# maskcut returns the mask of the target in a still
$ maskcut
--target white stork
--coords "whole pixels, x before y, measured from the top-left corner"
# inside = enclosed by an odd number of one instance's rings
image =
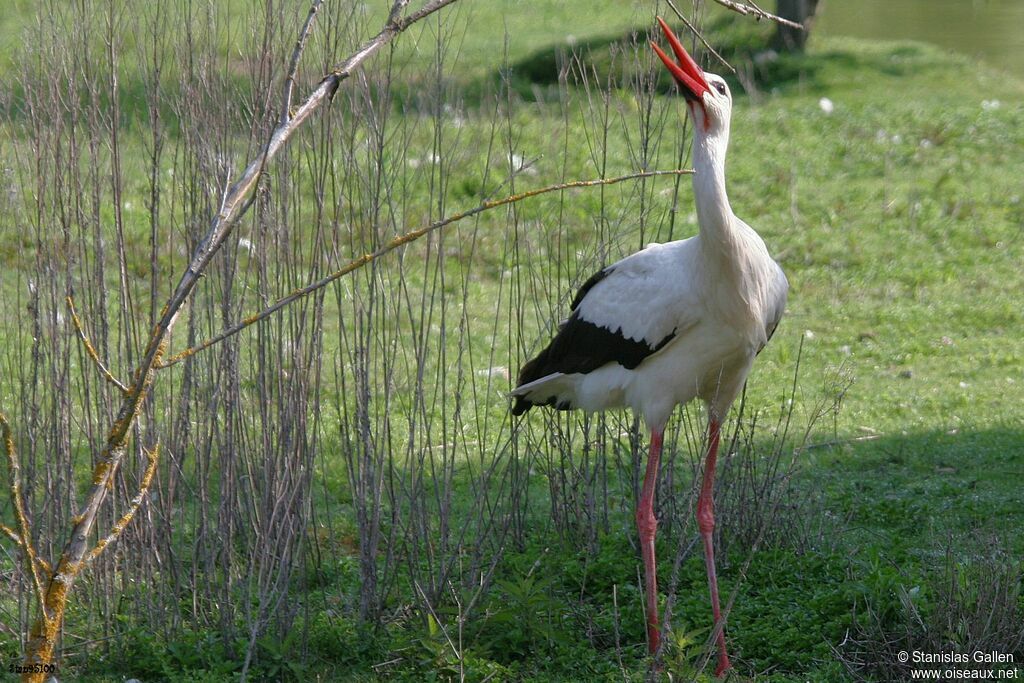
[[[755,359],[778,325],[787,300],[788,282],[780,266],[773,260],[760,236],[732,212],[726,192],[725,165],[733,98],[723,78],[701,70],[661,18],[657,18],[679,62],[675,63],[653,42],[652,47],[671,72],[685,98],[694,129],[693,186],[700,233],[686,240],[652,245],[605,268],[587,280],[571,304],[572,312],[549,345],[521,369],[512,412],[518,416],[533,406],[551,405],[560,410],[596,411],[626,406],[643,418],[651,433],[650,451],[636,518],[645,572],[647,630],[650,653],[655,654],[660,643],[656,577],[654,496],[664,429],[675,406],[699,398],[706,404],[708,420],[707,455],[697,509],[698,526],[703,542],[718,649],[717,677],[730,667],[720,610],[713,547],[713,486],[721,423],[744,383]]]

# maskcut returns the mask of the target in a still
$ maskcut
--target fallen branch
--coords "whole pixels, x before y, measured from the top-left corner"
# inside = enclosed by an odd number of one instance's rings
[[[568,189],[609,185],[635,179],[669,175],[675,176],[694,173],[688,169],[638,172],[612,178],[574,181],[552,185],[508,196],[501,199],[486,201],[473,208],[436,221],[425,227],[405,233],[392,239],[376,250],[353,259],[340,269],[304,287],[295,290],[258,313],[246,318],[205,341],[182,351],[155,365],[157,369],[169,367],[238,333],[250,326],[268,317],[285,306],[326,286],[347,274],[361,268],[394,250],[415,241],[428,234],[469,217],[500,207],[544,194]]]
[[[837,446],[853,443],[857,443],[871,441],[880,439],[885,435],[879,434],[868,434],[859,436],[841,439],[837,439],[816,443],[807,444],[795,450],[793,454],[798,454],[804,451],[822,448],[831,448]]]

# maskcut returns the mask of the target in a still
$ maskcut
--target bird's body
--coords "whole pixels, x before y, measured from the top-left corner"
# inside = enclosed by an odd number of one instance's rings
[[[693,182],[699,234],[684,240],[650,246],[597,272],[583,286],[572,303],[572,312],[549,345],[521,369],[512,412],[518,415],[540,404],[592,412],[626,406],[642,417],[651,432],[651,447],[636,516],[645,573],[649,651],[656,654],[660,640],[656,580],[654,495],[664,429],[674,407],[701,398],[708,410],[707,455],[697,511],[698,526],[703,541],[718,648],[717,676],[729,668],[716,576],[713,542],[713,486],[721,423],[744,383],[756,357],[778,325],[787,301],[788,283],[779,265],[773,260],[760,236],[733,213],[726,191],[725,164],[732,100],[724,80],[699,68],[665,24],[659,20],[679,62],[673,62],[654,44],[654,48],[680,85],[694,125]]]
[[[522,370],[514,412],[522,413],[531,405],[552,405],[560,409],[579,409],[590,412],[629,406],[652,429],[664,427],[673,409],[698,397],[710,406],[712,411],[723,416],[741,387],[754,358],[774,331],[786,303],[787,282],[781,269],[769,256],[761,238],[751,229],[736,218],[734,258],[716,258],[719,245],[709,249],[701,235],[664,244],[653,244],[595,274],[577,296],[571,315],[547,349]]]

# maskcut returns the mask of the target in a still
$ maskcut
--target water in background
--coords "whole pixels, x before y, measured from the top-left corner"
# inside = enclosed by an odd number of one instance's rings
[[[822,0],[815,30],[827,34],[892,40],[907,39],[923,41],[979,58],[1024,79],[1024,0]]]

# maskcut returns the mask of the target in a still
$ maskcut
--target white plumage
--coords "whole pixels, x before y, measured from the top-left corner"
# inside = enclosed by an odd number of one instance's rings
[[[717,676],[729,668],[718,594],[713,549],[713,483],[721,423],[746,380],[754,360],[773,333],[784,311],[788,289],[787,279],[756,232],[733,214],[725,189],[725,165],[732,101],[727,84],[721,77],[702,71],[659,17],[679,63],[672,62],[655,44],[654,48],[681,87],[694,126],[693,185],[700,232],[694,237],[665,244],[654,244],[600,271],[585,283],[573,303],[573,311],[550,344],[521,370],[513,410],[518,415],[537,405],[592,411],[628,406],[644,419],[652,434],[649,460],[636,515],[645,569],[648,636],[651,652],[656,653],[660,642],[656,586],[654,492],[664,428],[674,407],[699,397],[708,408],[708,450],[698,507],[698,524],[704,544],[718,650]]]
[[[512,393],[535,404],[568,401],[572,407],[591,412],[630,406],[652,430],[663,428],[675,406],[700,397],[720,416],[724,415],[743,383],[755,355],[765,344],[784,310],[788,285],[780,267],[769,256],[760,237],[736,217],[733,229],[740,241],[745,263],[722,264],[708,252],[701,235],[665,244],[654,243],[607,268],[612,272],[587,291],[575,310],[580,319],[652,347],[671,334],[671,340],[631,370],[614,361],[586,373],[551,373],[516,388]]]

